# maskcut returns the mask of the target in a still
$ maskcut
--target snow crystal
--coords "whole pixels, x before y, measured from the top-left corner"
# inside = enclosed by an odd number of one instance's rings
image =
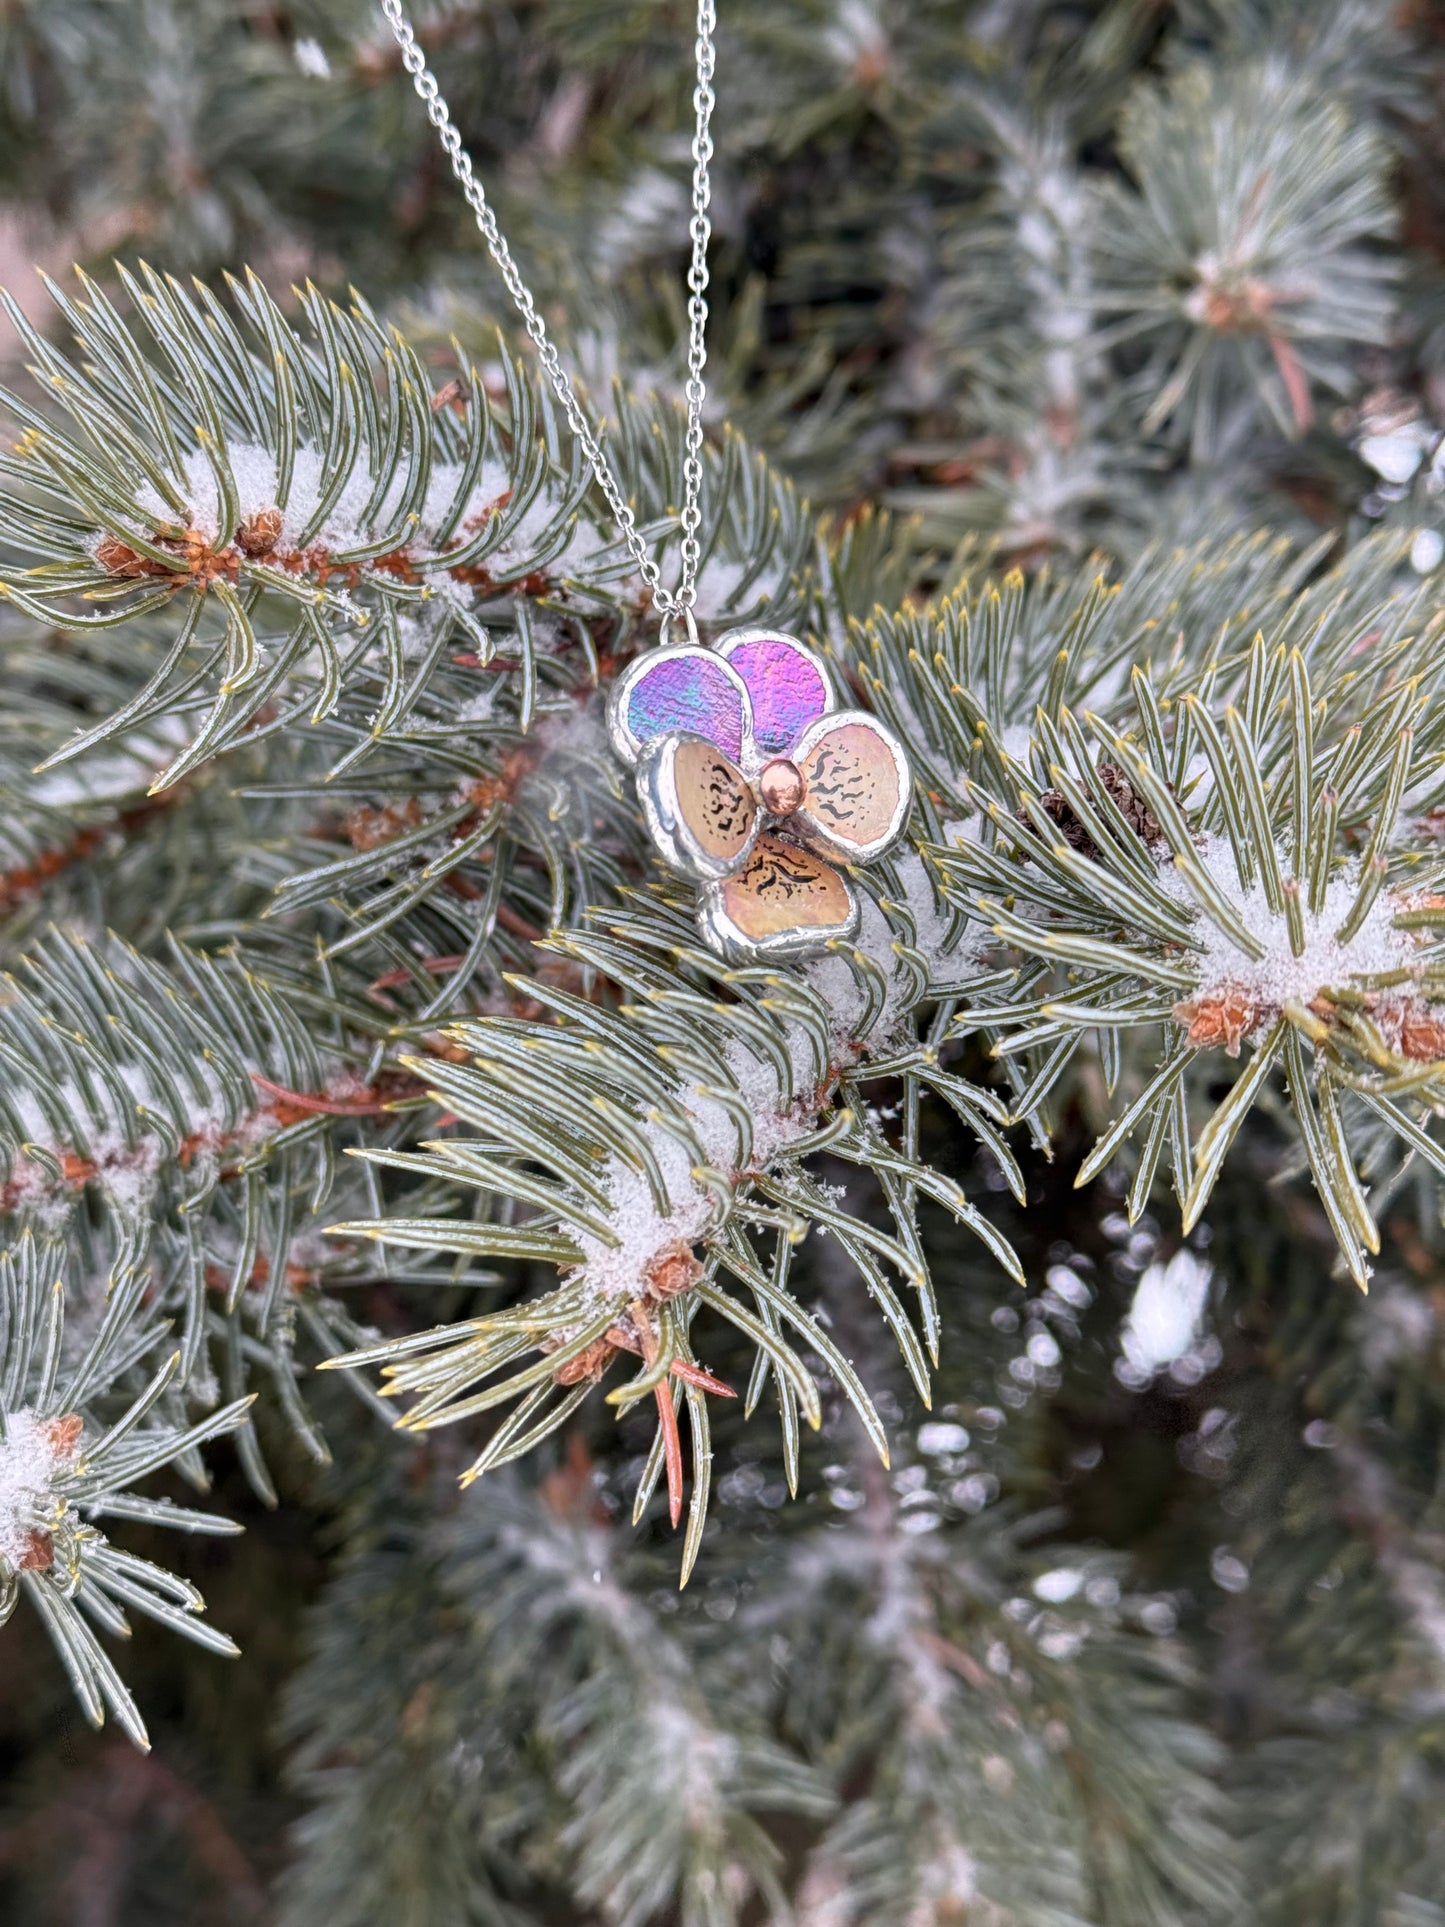
[[[482,723],[490,721],[501,689],[501,677],[496,677],[477,692],[456,706],[451,714],[455,722],[473,722]]]
[[[161,1149],[155,1139],[146,1139],[133,1149],[119,1142],[97,1146],[95,1156],[99,1179],[115,1207],[125,1215],[139,1217],[149,1205],[155,1190]]]
[[[420,529],[427,534],[434,534],[441,526],[444,517],[448,516],[462,477],[462,465],[452,462],[435,463],[430,473],[420,513]]]
[[[1423,528],[1417,532],[1413,539],[1409,554],[1410,565],[1419,575],[1431,574],[1445,556],[1445,535],[1433,528]]]
[[[296,40],[293,46],[293,54],[298,69],[306,78],[325,79],[330,77],[331,70],[328,58],[323,47],[314,37],[306,36]]]
[[[370,532],[361,519],[374,490],[366,445],[360,444],[343,485],[319,529],[308,537],[330,550],[341,551],[364,545]],[[297,548],[308,529],[331,478],[323,473],[323,452],[310,444],[297,448],[286,501],[282,504],[283,528],[280,545],[283,549]],[[393,483],[396,489],[404,485],[400,472]]]
[[[185,472],[180,491],[190,507],[190,523],[206,534],[215,532],[218,524],[216,483],[209,462],[201,451],[193,450],[185,458]],[[136,490],[135,501],[144,518],[156,527],[175,526],[176,511],[150,482],[144,482]]]
[[[32,1092],[16,1080],[8,1085],[4,1093],[4,1105],[9,1117],[13,1119],[18,1127],[17,1134],[24,1142],[38,1144],[44,1148],[50,1148],[52,1129],[49,1117]],[[73,1084],[63,1084],[55,1094],[63,1103],[74,1088]]]
[[[902,888],[903,901],[912,916],[916,929],[915,946],[928,965],[930,983],[938,984],[957,983],[980,959],[988,934],[983,925],[963,923],[943,903],[933,883],[932,874],[920,856],[911,849],[894,858],[894,867]],[[957,826],[945,825],[946,836]]]
[[[711,1202],[694,1181],[685,1148],[667,1133],[654,1130],[649,1139],[663,1173],[669,1209],[660,1211],[646,1177],[619,1156],[611,1158],[604,1179],[612,1201],[607,1220],[621,1241],[612,1247],[590,1233],[580,1233],[577,1241],[584,1254],[584,1279],[590,1291],[600,1302],[636,1297],[648,1264],[663,1251],[680,1243],[690,1246],[706,1233],[711,1213]]]
[[[17,1569],[26,1555],[32,1533],[53,1524],[55,1507],[51,1486],[55,1473],[72,1458],[73,1449],[57,1438],[55,1424],[28,1407],[7,1414],[5,1436],[0,1439],[0,1563]]]
[[[506,575],[527,563],[537,551],[541,538],[556,521],[558,504],[549,492],[543,491],[502,543],[487,558],[487,566],[494,575]],[[547,568],[554,577],[576,573],[579,565],[598,553],[606,546],[605,538],[589,523],[579,517],[575,520],[565,546],[548,561]]]
[[[1186,1247],[1167,1262],[1150,1264],[1140,1276],[1120,1338],[1124,1361],[1133,1373],[1145,1377],[1170,1365],[1189,1350],[1198,1332],[1212,1275],[1211,1267]]]
[[[728,1067],[754,1116],[753,1165],[763,1167],[788,1144],[811,1128],[819,1073],[810,1036],[801,1024],[787,1023],[782,1030],[782,1039],[789,1057],[793,1097],[786,1101],[774,1064],[737,1041],[730,1043],[724,1052]]]
[[[704,562],[698,578],[698,600],[702,606],[718,611],[730,611],[736,614],[759,609],[777,600],[790,586],[790,571],[781,558],[773,559],[758,573],[752,560],[745,562],[714,554]]]
[[[1078,1568],[1060,1567],[1041,1574],[1034,1580],[1032,1590],[1037,1598],[1047,1603],[1056,1604],[1065,1603],[1076,1596],[1084,1584],[1084,1575]]]
[[[1386,481],[1396,485],[1405,484],[1415,475],[1435,439],[1434,433],[1421,421],[1409,421],[1396,426],[1388,432],[1365,436],[1358,445],[1358,453],[1362,460]]]
[[[277,506],[278,474],[276,460],[269,450],[259,445],[239,443],[228,445],[227,453],[236,489],[240,519],[244,521],[263,510]]]
[[[597,761],[607,754],[608,741],[602,717],[595,707],[569,704],[564,708],[542,716],[533,731],[541,750],[537,766],[541,771],[555,760],[578,758],[588,761]]]
[[[710,1230],[716,1212],[715,1199],[698,1184],[686,1147],[661,1125],[648,1131],[648,1142],[664,1178],[668,1209],[660,1211],[646,1178],[618,1156],[610,1160],[605,1179],[612,1200],[607,1219],[622,1241],[614,1248],[587,1234],[580,1235],[586,1283],[599,1300],[634,1296],[650,1262],[673,1245],[693,1245]],[[785,1106],[775,1067],[735,1040],[724,1052],[730,1073],[753,1114],[753,1139],[749,1165],[761,1167],[813,1126],[815,1114],[812,1099],[817,1074],[807,1036],[799,1026],[787,1028],[794,1078],[794,1096]],[[744,1154],[736,1122],[726,1109],[694,1086],[677,1094],[710,1163],[736,1178]]]
[[[438,630],[451,619],[451,612],[442,597],[438,596],[429,601],[419,603],[409,608],[396,608],[393,617],[403,661],[416,662],[426,658],[435,644]]]
[[[259,445],[239,443],[226,447],[236,489],[241,520],[261,510],[276,505],[277,473],[274,455]],[[175,478],[189,509],[189,523],[209,541],[214,539],[219,529],[219,492],[214,470],[205,452],[196,448],[184,456],[184,476]],[[148,481],[137,489],[134,502],[154,528],[175,527],[176,511]]]
[[[39,1231],[56,1231],[64,1226],[70,1214],[72,1200],[63,1188],[57,1188],[49,1172],[40,1164],[21,1155],[14,1159],[6,1183],[6,1205],[23,1218],[27,1224]]]
[[[1287,999],[1313,1000],[1323,988],[1345,985],[1357,975],[1390,972],[1412,964],[1416,946],[1410,934],[1393,927],[1399,904],[1387,892],[1381,892],[1353,938],[1342,944],[1335,934],[1354,904],[1359,885],[1358,865],[1345,865],[1328,885],[1323,909],[1316,914],[1302,904],[1305,944],[1301,956],[1294,956],[1285,915],[1270,910],[1261,884],[1241,890],[1229,839],[1213,836],[1196,853],[1224,895],[1232,902],[1245,926],[1266,946],[1262,958],[1251,958],[1200,911],[1195,929],[1205,948],[1197,959],[1200,990],[1236,986],[1252,994],[1264,1009],[1277,1011]],[[1197,903],[1184,878],[1166,861],[1160,874],[1164,888],[1193,909]]]

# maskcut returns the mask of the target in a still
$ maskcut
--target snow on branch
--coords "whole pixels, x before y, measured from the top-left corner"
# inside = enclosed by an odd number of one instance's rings
[[[1119,723],[1089,709],[1080,717],[1057,695],[1013,754],[988,740],[986,715],[959,784],[980,811],[985,836],[940,847],[935,856],[951,896],[987,921],[1018,972],[1011,996],[973,1005],[960,1023],[987,1036],[1018,1090],[1015,1116],[1030,1116],[1090,1032],[1100,1039],[1110,1085],[1120,1077],[1119,1037],[1148,1025],[1162,1030],[1163,1058],[1084,1163],[1081,1182],[1119,1153],[1132,1135],[1142,1141],[1129,1200],[1132,1215],[1141,1212],[1166,1151],[1187,1227],[1203,1211],[1229,1147],[1271,1075],[1283,1073],[1307,1160],[1348,1269],[1362,1285],[1380,1239],[1348,1145],[1338,1094],[1360,1091],[1438,1168],[1441,1158],[1418,1111],[1445,1089],[1445,981],[1439,936],[1445,920],[1433,819],[1440,782],[1440,712],[1415,680],[1399,681],[1383,627],[1373,632],[1387,660],[1339,676],[1339,718],[1314,690],[1310,658],[1320,659],[1333,693],[1340,637],[1325,620],[1306,634],[1303,647],[1255,640],[1211,666],[1207,701],[1171,661],[1163,666],[1166,697],[1143,666],[1133,670],[1128,703],[1102,690]],[[1229,1093],[1196,1133],[1185,1097],[1197,1057],[1217,1047],[1235,1059],[1246,1042],[1255,1048]]]
[[[139,1747],[148,1745],[141,1715],[95,1630],[123,1639],[129,1632],[128,1612],[140,1612],[214,1652],[234,1655],[236,1646],[202,1618],[205,1603],[192,1585],[162,1567],[119,1550],[93,1521],[103,1517],[139,1520],[192,1533],[226,1534],[239,1529],[224,1518],[133,1493],[138,1481],[168,1466],[194,1472],[196,1448],[243,1425],[250,1398],[237,1399],[188,1425],[162,1413],[181,1360],[178,1352],[154,1359],[164,1326],[151,1327],[149,1360],[139,1374],[134,1329],[126,1318],[109,1314],[91,1346],[66,1350],[64,1249],[34,1242],[28,1234],[0,1255],[0,1622],[9,1617],[23,1594],[43,1623],[88,1718],[98,1727],[110,1712]]]
[[[61,752],[74,755],[142,713],[162,713],[195,686],[197,665],[213,699],[192,742],[160,780],[174,782],[200,759],[234,743],[269,705],[288,698],[296,713],[324,717],[381,663],[396,685],[377,711],[378,736],[403,715],[433,675],[507,664],[525,729],[536,697],[538,603],[566,617],[578,675],[597,671],[593,624],[624,631],[647,613],[626,549],[604,521],[578,451],[567,452],[545,388],[504,357],[497,393],[470,362],[437,387],[415,349],[356,298],[349,310],[303,291],[304,335],[253,277],[227,285],[235,315],[208,288],[192,293],[169,277],[118,270],[132,319],[85,276],[76,302],[51,288],[80,350],[74,360],[47,341],[5,296],[40,396],[0,395],[20,438],[0,459],[0,596],[31,617],[77,634],[163,615],[173,643],[143,692]],[[738,620],[794,607],[816,532],[792,490],[730,436],[708,455],[704,537],[709,595],[719,614]],[[675,521],[677,437],[662,433],[669,409],[622,403],[617,435],[645,539],[667,542]]]
[[[649,1394],[659,1406],[658,1438],[637,1499],[640,1512],[665,1469],[674,1520],[680,1515],[683,1476],[673,1388],[682,1390],[694,1432],[694,1487],[684,1568],[693,1560],[707,1503],[705,1394],[730,1392],[696,1357],[690,1328],[703,1306],[734,1324],[759,1354],[749,1410],[772,1373],[781,1405],[790,1480],[796,1483],[797,1418],[820,1419],[819,1387],[794,1338],[819,1355],[886,1456],[884,1428],[858,1375],[787,1285],[794,1249],[811,1226],[827,1229],[862,1272],[925,1396],[939,1325],[913,1211],[921,1194],[943,1203],[1016,1272],[1013,1253],[957,1186],[919,1162],[915,1118],[895,1142],[865,1091],[879,1077],[942,1091],[1012,1171],[995,1098],[945,1071],[918,1035],[918,1013],[946,1004],[975,963],[974,937],[939,901],[925,864],[912,853],[894,862],[889,898],[868,905],[860,940],[788,975],[764,969],[724,973],[674,913],[649,908],[555,940],[554,948],[618,986],[622,1006],[537,984],[533,994],[557,1016],[551,1024],[492,1018],[453,1025],[448,1032],[471,1062],[427,1066],[434,1094],[480,1136],[435,1142],[421,1154],[364,1154],[515,1199],[528,1215],[483,1220],[387,1218],[337,1227],[394,1244],[556,1264],[556,1289],[507,1313],[367,1348],[335,1364],[382,1364],[389,1394],[411,1400],[402,1424],[421,1430],[518,1400],[467,1476],[518,1456],[563,1420],[621,1356],[639,1360],[637,1375],[608,1394],[622,1408]],[[877,1172],[893,1210],[894,1230],[884,1233],[850,1214],[841,1196],[805,1168],[820,1150]],[[920,1296],[921,1338],[887,1274]],[[773,1240],[769,1260],[755,1246],[760,1231]]]

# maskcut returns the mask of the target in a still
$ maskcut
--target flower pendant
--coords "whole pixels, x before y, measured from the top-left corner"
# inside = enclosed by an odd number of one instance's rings
[[[730,633],[713,649],[693,644],[652,649],[632,664],[614,686],[608,725],[617,753],[635,768],[638,793],[652,838],[665,862],[702,885],[697,919],[706,942],[734,962],[806,957],[857,931],[859,902],[841,866],[874,861],[895,843],[911,806],[911,777],[903,748],[891,731],[866,712],[835,709],[830,680],[819,657],[791,637],[753,628]]]

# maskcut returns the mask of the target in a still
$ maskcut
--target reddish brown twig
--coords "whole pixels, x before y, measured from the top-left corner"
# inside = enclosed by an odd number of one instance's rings
[[[384,1114],[391,1099],[382,1100],[370,1095],[364,1099],[348,1100],[329,1098],[321,1094],[294,1092],[252,1070],[250,1075],[254,1083],[268,1094],[287,1106],[304,1114],[318,1114],[336,1116],[374,1116]]]
[[[434,975],[448,974],[461,967],[466,959],[462,954],[426,957],[419,960],[417,967]],[[402,987],[411,981],[412,973],[407,966],[399,966],[384,973],[372,982],[369,988],[373,991]]]
[[[738,1395],[733,1388],[713,1375],[704,1368],[675,1358],[670,1365],[670,1373],[684,1383],[723,1397],[734,1398]]]
[[[1267,337],[1275,362],[1286,389],[1297,429],[1302,433],[1310,427],[1313,419],[1313,407],[1307,378],[1293,346],[1287,337],[1271,331]]]
[[[540,943],[545,940],[546,932],[529,922],[505,905],[499,905],[496,912],[496,922],[513,934],[530,943]]]
[[[683,1468],[681,1444],[675,1406],[669,1385],[665,1382],[656,1386],[654,1394],[658,1409],[663,1439],[668,1489],[670,1522],[674,1530],[680,1522],[683,1503]]]

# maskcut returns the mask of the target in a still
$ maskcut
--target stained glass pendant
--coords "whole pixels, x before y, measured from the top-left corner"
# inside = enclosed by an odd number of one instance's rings
[[[867,712],[837,710],[830,678],[818,656],[792,637],[752,628],[729,634],[713,649],[692,644],[652,650],[633,663],[615,684],[609,714],[609,729],[618,754],[633,766],[648,828],[663,861],[700,884],[699,928],[709,944],[733,961],[805,957],[856,931],[858,900],[842,866],[873,862],[897,842],[911,806],[911,779],[904,750],[892,732]]]

